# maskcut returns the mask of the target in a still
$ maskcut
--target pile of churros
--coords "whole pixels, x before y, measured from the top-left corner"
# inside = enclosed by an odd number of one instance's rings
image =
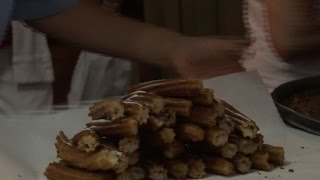
[[[45,172],[47,178],[53,180],[108,180],[112,179],[123,180],[138,180],[142,179],[161,180],[170,178],[177,179],[199,179],[209,174],[228,176],[248,173],[253,170],[259,170],[268,171],[284,164],[284,148],[265,144],[263,135],[258,133],[259,129],[255,122],[228,103],[215,97],[212,89],[204,88],[201,80],[195,79],[166,79],[142,83],[129,88],[127,95],[119,100],[107,100],[95,103],[90,108],[89,116],[93,119],[86,124],[86,128],[70,139],[62,132],[58,133],[56,145],[59,162],[50,163]]]

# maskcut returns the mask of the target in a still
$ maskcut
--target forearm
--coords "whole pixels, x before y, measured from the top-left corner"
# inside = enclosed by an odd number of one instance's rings
[[[171,57],[175,48],[183,38],[177,33],[142,23],[123,17],[111,13],[99,7],[96,1],[90,0],[79,0],[79,3],[71,9],[65,12],[55,15],[35,20],[30,21],[29,24],[51,37],[80,48],[86,49],[100,53],[112,55],[131,59],[162,66],[163,67],[173,67],[174,64]]]
[[[268,14],[269,15],[270,31],[273,43],[278,53],[287,61],[294,60],[300,57],[313,56],[317,53],[315,48],[320,46],[320,35],[319,31],[314,31],[316,27],[313,23],[312,13],[310,8],[312,1],[310,0],[267,0]]]

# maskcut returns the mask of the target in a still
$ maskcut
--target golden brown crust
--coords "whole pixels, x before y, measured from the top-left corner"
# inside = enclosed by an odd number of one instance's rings
[[[172,143],[165,147],[164,151],[163,149],[163,153],[165,157],[165,158],[170,159],[178,158],[180,156],[184,153],[186,149],[185,144],[179,141],[176,141]]]
[[[189,169],[188,164],[181,160],[176,159],[174,160],[168,160],[166,164],[166,166],[168,170],[169,175],[176,179],[183,179],[187,178],[188,173]]]
[[[142,142],[145,148],[154,148],[165,147],[173,142],[174,142],[176,134],[172,128],[161,128],[160,130],[146,134],[144,139],[142,141],[144,142]]]
[[[249,172],[251,168],[252,163],[251,162],[249,158],[244,155],[240,153],[238,153],[232,160],[236,173],[243,174],[245,174]]]
[[[238,135],[232,134],[231,134],[229,138],[229,142],[236,144],[238,148],[238,151],[246,155],[252,154],[253,153],[257,151],[259,147],[259,144],[256,143],[252,140],[247,138],[243,138]]]
[[[204,177],[206,173],[206,166],[203,160],[199,158],[192,156],[188,156],[184,158],[187,163],[189,168],[188,177],[191,178],[198,179]]]
[[[184,141],[188,141],[195,142],[203,141],[205,137],[205,131],[200,127],[194,124],[190,123],[183,123],[179,125],[178,125],[176,129],[177,137],[182,140]]]
[[[57,141],[55,145],[57,150],[58,157],[72,166],[75,167],[88,170],[102,170],[100,171],[114,170],[118,172],[120,171],[124,171],[128,164],[128,160],[126,156],[121,152],[109,147],[104,145],[100,149],[95,152],[90,153],[86,153],[77,149],[76,147],[72,146],[71,141],[61,131],[57,137]]]
[[[281,166],[284,165],[285,156],[284,149],[283,147],[278,147],[266,144],[263,144],[263,146],[262,150],[268,153],[269,157],[269,162],[271,162],[273,164]]]
[[[252,163],[252,168],[254,169],[266,171],[270,171],[273,168],[271,164],[269,164],[269,154],[266,152],[258,151],[254,153],[249,156],[250,160]]]
[[[151,93],[143,91],[137,91],[130,94],[123,98],[123,100],[136,102],[144,105],[149,108],[150,112],[153,114],[159,114],[163,111],[164,107],[164,102],[162,97],[158,95]]]
[[[187,119],[191,122],[198,125],[205,127],[212,127],[216,126],[216,120],[218,116],[218,114],[214,111],[213,106],[194,106],[196,107],[192,107],[190,117]]]
[[[176,123],[176,113],[174,111],[170,111],[168,110],[164,112],[161,115],[162,121],[164,122],[164,126],[167,127],[173,127]]]
[[[241,132],[243,137],[252,139],[256,137],[259,129],[254,121],[250,119],[250,118],[243,114],[235,108],[225,101],[222,100],[223,105],[226,107],[225,112],[228,116],[235,124],[235,128]]]
[[[120,151],[124,153],[132,153],[138,150],[140,143],[140,139],[137,137],[127,137],[120,139],[120,140],[118,144],[119,150]]]
[[[109,120],[101,119],[99,120],[89,121],[91,122],[86,123],[86,127],[91,128],[89,127],[98,126],[106,126],[111,125],[119,123],[117,122]]]
[[[215,147],[213,148],[213,152],[220,157],[228,159],[231,159],[237,154],[238,150],[238,149],[236,144],[228,143],[224,145],[219,147]]]
[[[143,126],[145,131],[154,131],[158,130],[163,127],[171,127],[175,125],[176,121],[176,117],[174,112],[170,111],[166,111],[159,115],[150,115],[148,120],[146,124]]]
[[[144,127],[144,130],[149,131],[156,131],[163,127],[164,127],[165,122],[162,120],[164,119],[159,116],[150,115],[148,119],[146,124],[142,127]]]
[[[142,167],[138,165],[134,165],[134,166],[129,167],[126,171],[121,174],[118,175],[116,179],[117,180],[142,180],[146,179],[146,171]]]
[[[50,163],[46,169],[45,173],[44,174],[48,179],[53,180],[113,180],[114,178],[112,174],[113,173],[103,172],[94,172],[85,170],[81,170],[69,167],[64,165],[65,164],[57,163]]]
[[[264,142],[264,136],[261,134],[257,134],[257,135],[253,140],[254,143],[258,144],[258,150],[262,151]]]
[[[143,125],[143,124],[147,123],[147,119],[149,118],[149,112],[150,112],[148,108],[144,105],[140,103],[132,101],[123,101],[123,102],[125,109],[125,115],[131,117],[135,117],[135,118],[138,122],[139,125]]]
[[[235,123],[232,121],[228,115],[224,115],[223,117],[217,119],[217,126],[220,128],[225,130],[229,133],[233,132],[235,127]]]
[[[127,154],[126,154],[128,158],[128,164],[130,165],[134,165],[138,163],[140,158],[140,154],[139,151],[135,151],[135,152]]]
[[[165,105],[165,109],[171,111],[175,112],[178,117],[188,117],[190,116],[190,112],[191,110],[192,104],[190,100],[174,98],[164,98]]]
[[[92,120],[102,119],[106,119],[115,120],[124,117],[124,107],[123,103],[119,100],[105,100],[93,104],[89,109],[90,110],[89,115],[90,117],[91,115]]]
[[[168,172],[164,165],[160,163],[156,162],[152,160],[143,160],[141,164],[145,169],[146,170],[147,178],[153,180],[164,180],[168,178],[167,174]]]
[[[101,123],[100,125],[93,123],[95,122],[87,123],[87,127],[95,131],[98,135],[103,136],[125,137],[130,137],[137,136],[138,134],[138,123],[136,119],[134,118],[129,117],[127,118],[120,120],[122,121],[113,122],[109,122]]]
[[[225,145],[228,141],[229,135],[227,131],[223,129],[215,127],[213,128],[211,128],[206,131],[206,139],[207,143],[213,146],[217,147]]]
[[[90,152],[94,152],[100,144],[100,140],[98,136],[95,132],[95,131],[88,129],[87,129],[78,133],[72,138],[72,142],[74,146],[78,148],[80,150],[88,153]]]
[[[222,175],[226,176],[230,176],[234,174],[235,173],[233,164],[229,161],[225,159],[217,157],[211,156],[207,156],[203,159],[206,164],[207,168],[208,171],[214,174]]]
[[[213,102],[214,96],[214,92],[213,90],[208,88],[205,88],[200,91],[199,95],[192,98],[192,103],[198,105],[212,105],[214,101]]]

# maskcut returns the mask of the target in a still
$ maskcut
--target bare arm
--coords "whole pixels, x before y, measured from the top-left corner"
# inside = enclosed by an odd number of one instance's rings
[[[213,77],[216,73],[213,68],[225,67],[225,63],[231,62],[234,63],[238,61],[243,49],[247,46],[247,42],[242,39],[233,39],[201,38],[187,37],[171,31],[161,28],[139,22],[109,12],[99,7],[98,2],[93,0],[79,0],[79,3],[74,7],[66,12],[43,18],[29,21],[30,25],[56,39],[80,48],[86,49],[100,53],[126,58],[133,60],[166,68],[172,68],[183,76],[200,77]]]
[[[287,61],[293,61],[298,59],[301,57],[316,56],[320,56],[320,54],[317,52],[320,44],[320,29],[316,22],[315,17],[312,11],[311,5],[312,1],[310,0],[267,0],[268,12],[270,24],[270,30],[273,43],[276,49],[281,56]]]
[[[151,25],[147,25],[115,14],[99,7],[98,1],[92,0],[79,0],[79,3],[74,7],[68,11],[55,15],[35,20],[30,21],[29,24],[50,36],[75,46],[101,53],[138,60],[144,62],[152,61],[152,64],[156,64],[165,67],[172,66],[168,56],[175,48],[182,38],[179,34],[168,30],[155,27]]]

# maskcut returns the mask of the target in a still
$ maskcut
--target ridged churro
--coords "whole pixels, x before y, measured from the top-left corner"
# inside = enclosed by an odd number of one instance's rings
[[[177,116],[182,117],[188,117],[190,116],[190,112],[191,110],[192,104],[190,100],[181,99],[173,98],[164,98],[165,108],[167,110],[175,112]]]
[[[269,157],[269,162],[271,162],[273,164],[281,166],[284,165],[285,156],[284,149],[283,147],[276,147],[271,145],[265,144],[263,144],[262,150],[268,153]]]
[[[82,170],[69,167],[59,163],[50,163],[46,169],[45,173],[44,174],[48,179],[53,180],[101,180],[113,180],[114,178],[112,173],[104,172],[95,172],[86,170]]]
[[[191,98],[192,103],[198,105],[212,105],[214,101],[213,102],[214,97],[214,93],[212,89],[206,88],[204,89],[202,89],[198,95],[194,97]]]
[[[137,102],[144,105],[149,108],[150,112],[154,114],[160,114],[163,110],[164,106],[164,102],[162,97],[158,95],[152,93],[141,91],[136,91],[124,97],[123,100]]]
[[[91,115],[92,120],[102,119],[106,119],[115,120],[124,117],[124,107],[123,103],[119,100],[105,100],[93,104],[89,109],[90,110],[89,115],[90,117]]]
[[[206,135],[206,139],[207,143],[213,146],[217,147],[225,145],[228,141],[228,139],[229,135],[227,131],[223,129],[215,127],[216,128],[211,128],[207,130]]]
[[[200,127],[194,124],[190,123],[184,123],[179,125],[178,125],[176,129],[177,137],[182,140],[187,141],[196,142],[203,141],[205,137],[205,131]]]
[[[117,122],[100,122],[94,123],[96,122],[87,123],[87,127],[95,131],[98,135],[102,136],[106,136],[125,137],[130,137],[137,136],[138,134],[138,123],[136,119],[132,118],[129,117],[129,118],[122,119],[121,121]]]
[[[236,154],[232,160],[236,173],[243,174],[245,174],[249,172],[251,168],[252,163],[251,163],[250,159],[243,154],[239,153],[237,154]]]
[[[78,149],[88,153],[90,152],[94,152],[100,144],[100,140],[98,136],[95,132],[95,131],[88,129],[86,129],[76,134],[72,139],[72,141],[73,145],[77,147]]]
[[[197,79],[165,79],[163,80],[157,80],[144,83],[141,83],[131,87],[128,91],[130,93],[136,91],[145,91],[153,93],[160,95],[164,97],[192,97],[196,96],[200,93],[203,88],[203,84],[201,80]]]
[[[117,172],[123,172],[127,168],[128,164],[128,160],[125,154],[111,147],[103,145],[98,151],[91,153],[87,153],[80,150],[74,147],[69,139],[65,136],[63,132],[60,132],[56,139],[58,140],[55,145],[57,150],[58,157],[74,167],[89,170],[102,170],[100,171],[114,170]]]
[[[164,148],[163,153],[165,157],[165,158],[172,159],[177,158],[183,154],[186,150],[186,148],[185,144],[179,141],[174,141],[176,142],[173,142]]]

